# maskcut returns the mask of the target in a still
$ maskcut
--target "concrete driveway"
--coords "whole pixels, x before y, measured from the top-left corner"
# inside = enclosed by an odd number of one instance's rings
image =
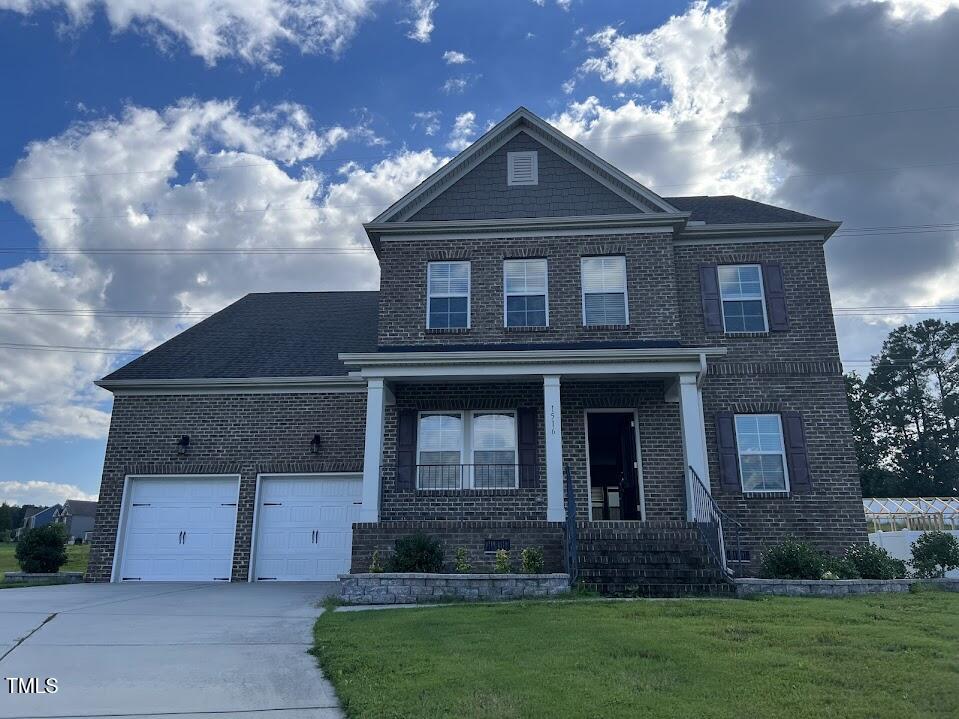
[[[342,716],[332,689],[309,654],[313,623],[322,610],[316,604],[337,588],[333,583],[235,584],[110,584],[66,585],[0,590],[0,717],[177,717],[249,716],[258,719],[325,719]],[[11,694],[5,677],[38,677],[41,687],[47,677],[57,678],[58,691],[53,694]]]

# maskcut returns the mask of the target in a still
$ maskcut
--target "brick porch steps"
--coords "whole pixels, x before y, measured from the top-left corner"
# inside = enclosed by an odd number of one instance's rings
[[[689,596],[733,596],[734,588],[710,553],[694,524],[681,521],[652,521],[648,522],[578,522],[579,579],[589,588],[606,595],[664,597]]]

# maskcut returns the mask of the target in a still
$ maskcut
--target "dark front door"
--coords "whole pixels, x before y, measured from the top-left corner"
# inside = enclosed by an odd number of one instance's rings
[[[587,412],[588,452],[592,514],[593,520],[641,520],[640,485],[634,416],[632,412],[591,412]]]

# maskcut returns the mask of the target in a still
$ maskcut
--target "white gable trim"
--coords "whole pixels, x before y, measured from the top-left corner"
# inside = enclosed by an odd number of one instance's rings
[[[660,197],[539,118],[522,106],[491,129],[469,147],[376,217],[370,224],[404,221],[518,134],[524,131],[545,146],[642,211],[676,213],[677,209]]]

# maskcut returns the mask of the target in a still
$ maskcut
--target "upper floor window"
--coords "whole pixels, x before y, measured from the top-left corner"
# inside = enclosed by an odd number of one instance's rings
[[[764,332],[768,330],[762,278],[761,265],[720,265],[718,269],[719,288],[722,305],[724,328],[726,332]]]
[[[465,261],[457,262],[431,262],[428,266],[428,306],[427,329],[452,329],[469,327],[470,293],[470,263]]]
[[[603,256],[601,257],[583,257],[581,262],[583,319],[585,326],[606,325],[628,325],[628,315],[626,285],[626,258],[622,256]]]
[[[788,492],[788,480],[787,463],[783,435],[782,420],[779,414],[747,414],[735,416],[736,440],[738,449],[742,488],[744,492]]]
[[[548,326],[547,305],[547,259],[523,259],[521,260],[508,260],[504,262],[504,301],[505,323],[506,327],[544,327]]]
[[[538,185],[538,153],[535,151],[507,152],[507,186],[526,185]]]

